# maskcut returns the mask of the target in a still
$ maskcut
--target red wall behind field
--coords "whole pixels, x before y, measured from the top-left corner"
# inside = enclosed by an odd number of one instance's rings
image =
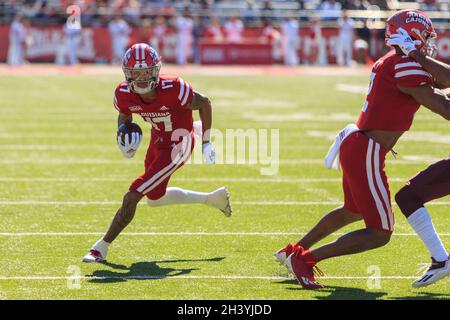
[[[27,60],[32,61],[46,61],[53,62],[58,50],[64,43],[64,39],[62,31],[62,27],[32,27],[29,32],[29,36],[30,42],[27,49]],[[242,60],[227,58],[222,63],[246,63],[269,64],[274,62],[272,58],[267,55],[269,49],[266,44],[261,44],[261,29],[246,29],[244,33],[246,40],[245,45],[231,46],[227,49],[225,44],[215,45],[223,51],[224,56],[230,57],[230,49],[234,56],[241,56]],[[80,61],[95,62],[105,63],[110,61],[111,57],[111,40],[107,27],[99,27],[97,28],[84,28],[82,32],[82,38],[79,51]],[[168,30],[167,34],[164,38],[160,50],[160,52],[166,62],[174,62],[176,54],[176,35],[174,30]],[[450,30],[439,31],[437,44],[439,49],[438,58],[446,62],[450,62]],[[326,48],[329,62],[334,64],[335,60],[334,45],[337,39],[337,29],[329,28],[321,30],[326,43]],[[4,25],[0,25],[0,62],[5,62],[6,60],[9,43],[9,26]],[[258,52],[257,59],[252,60],[249,56],[253,52]],[[211,45],[203,42],[202,48],[209,48],[211,54]],[[307,29],[300,30],[300,35],[304,39]],[[139,34],[136,28],[133,34]],[[216,54],[221,54],[218,50]],[[202,51],[201,54],[207,54]],[[190,55],[192,59],[192,51]],[[301,50],[300,55],[303,54]]]

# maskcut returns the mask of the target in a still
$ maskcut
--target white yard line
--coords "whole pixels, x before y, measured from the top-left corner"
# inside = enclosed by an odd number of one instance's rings
[[[119,205],[123,202],[119,201],[38,201],[28,200],[18,201],[0,200],[0,206],[19,205],[34,205],[49,206],[66,205],[71,206],[75,205],[82,206],[88,206]],[[342,202],[338,201],[233,201],[232,203],[235,205],[247,205],[270,206],[287,205],[292,206],[325,205],[342,205]],[[437,201],[428,203],[427,206],[437,206],[450,205],[450,201]],[[146,202],[140,202],[139,205],[146,205]],[[393,205],[396,206],[395,202]]]
[[[189,276],[185,275],[163,276],[156,276],[148,275],[146,276],[70,276],[0,276],[0,280],[72,280],[76,279],[85,280],[106,280],[110,279],[127,280],[174,279],[217,279],[246,280],[279,280],[294,279],[289,277],[277,276],[255,276],[231,275]],[[370,276],[324,276],[319,279],[344,280],[361,280],[374,279],[388,280],[411,279],[416,279],[418,276],[382,276],[378,277]]]
[[[123,236],[300,236],[306,234],[299,232],[125,232],[120,234]],[[40,236],[99,236],[104,235],[104,232],[1,232],[0,236],[5,237],[17,237]],[[395,233],[392,235],[401,237],[418,236],[415,233]],[[346,234],[337,232],[332,234],[332,236],[340,236]],[[440,236],[450,236],[450,233],[439,233]]]
[[[70,159],[57,158],[51,159],[21,158],[23,159],[4,159],[0,160],[0,164],[5,165],[18,165],[23,164],[46,165],[67,165],[80,164],[84,165],[111,164],[125,165],[129,166],[131,162],[124,159],[113,160],[113,159]],[[323,159],[284,159],[277,161],[273,161],[273,164],[286,165],[300,165],[304,164],[311,165],[321,165],[325,166],[325,163]],[[441,159],[438,158],[434,159],[419,159],[403,160],[399,159],[389,160],[385,161],[387,165],[406,165],[429,164]],[[218,163],[215,165],[251,166],[255,166],[254,164],[244,163],[245,164],[229,163]],[[256,164],[263,167],[269,164]],[[191,165],[195,164],[188,161],[187,164]],[[199,163],[195,165],[203,165]]]
[[[262,182],[273,183],[320,183],[324,182],[333,183],[341,183],[343,178],[273,178],[265,178],[261,177],[251,178],[221,178],[217,177],[209,178],[186,178],[180,177],[172,179],[173,182],[180,181],[205,182],[253,182],[258,183]],[[90,178],[79,178],[75,177],[71,178],[60,178],[28,177],[24,178],[6,177],[0,177],[0,183],[3,182],[115,182],[130,181],[130,177],[124,177],[98,178],[94,177]],[[389,178],[389,182],[405,182],[410,178]]]

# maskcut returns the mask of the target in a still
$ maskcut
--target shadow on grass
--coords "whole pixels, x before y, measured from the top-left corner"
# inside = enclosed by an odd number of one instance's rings
[[[124,265],[107,262],[101,263],[104,265],[116,270],[125,271],[129,272],[119,272],[111,270],[97,270],[86,277],[93,277],[88,282],[95,283],[109,283],[124,282],[130,280],[158,280],[170,277],[186,275],[199,268],[168,268],[160,267],[157,263],[168,263],[191,262],[217,262],[222,261],[225,257],[214,257],[216,258],[200,259],[190,259],[169,260],[153,261],[137,262],[128,267]]]
[[[450,293],[440,293],[422,292],[418,292],[417,291],[416,296],[394,297],[391,299],[398,300],[439,300],[446,299],[446,300],[450,299]]]
[[[379,299],[388,294],[385,292],[369,291],[359,288],[354,288],[334,286],[324,286],[326,287],[321,289],[315,290],[309,290],[313,295],[316,291],[319,295],[314,295],[313,298],[320,300],[375,300]],[[303,288],[293,279],[289,279],[278,282],[280,284],[290,284],[296,287],[288,287],[287,290],[308,290]],[[327,293],[329,294],[325,296],[320,294]]]

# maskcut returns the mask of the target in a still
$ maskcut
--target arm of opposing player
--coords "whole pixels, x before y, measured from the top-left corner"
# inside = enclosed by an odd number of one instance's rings
[[[450,121],[450,100],[443,91],[432,86],[427,84],[428,85],[424,85],[415,87],[409,87],[397,85],[402,92],[411,96],[419,103],[435,113],[439,114],[445,119]]]
[[[425,55],[421,52],[417,50],[409,52],[409,56],[411,57],[422,65],[426,71],[428,71],[434,78],[437,84],[442,88],[446,88],[450,87],[450,65],[444,63]]]

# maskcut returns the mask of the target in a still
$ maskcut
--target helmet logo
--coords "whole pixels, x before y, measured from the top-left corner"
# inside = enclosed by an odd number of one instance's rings
[[[405,22],[407,24],[416,22],[421,24],[427,29],[431,28],[430,27],[430,23],[426,17],[422,15],[415,12],[408,12],[408,17]]]

